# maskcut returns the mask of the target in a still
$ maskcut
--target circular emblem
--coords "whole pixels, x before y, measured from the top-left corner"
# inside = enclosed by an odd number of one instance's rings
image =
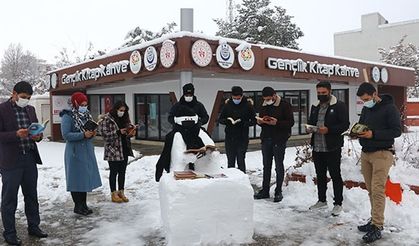
[[[376,66],[375,65],[372,69],[372,78],[374,82],[378,83],[380,79],[380,71],[378,67]]]
[[[57,75],[58,74],[55,73],[51,74],[50,79],[51,86],[54,90],[57,86]]]
[[[49,90],[51,85],[51,75],[48,74],[48,76],[47,74],[44,82],[44,85],[47,90]]]
[[[150,46],[145,50],[144,57],[144,64],[145,68],[149,71],[151,71],[155,69],[157,64],[157,53],[156,49],[152,46]]]
[[[129,63],[131,72],[135,74],[138,74],[141,68],[141,55],[139,51],[137,50],[136,50],[131,53]]]
[[[191,51],[193,60],[198,66],[203,67],[207,66],[211,62],[212,56],[212,51],[210,46],[206,41],[202,40],[198,40],[193,43]]]
[[[222,44],[221,44],[217,47],[216,54],[216,60],[220,67],[227,69],[231,67],[233,65],[234,61],[234,52],[230,45],[226,43]]]
[[[388,71],[384,66],[381,70],[381,79],[383,83],[387,83],[388,81]]]
[[[254,53],[253,52],[250,47],[248,47],[238,52],[238,60],[241,67],[245,70],[249,70],[253,68],[255,61]]]
[[[174,64],[176,56],[176,52],[174,44],[174,42],[169,40],[167,40],[162,43],[162,46],[160,50],[160,61],[162,66],[166,68],[169,68]]]

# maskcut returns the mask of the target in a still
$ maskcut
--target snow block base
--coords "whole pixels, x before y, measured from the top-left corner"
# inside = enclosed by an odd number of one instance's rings
[[[175,180],[172,173],[164,174],[160,180],[159,189],[162,221],[166,234],[166,239],[169,245],[180,245],[233,244],[248,243],[252,242],[253,232],[253,190],[247,175],[236,169],[231,168],[222,171],[228,178],[201,179],[189,180]]]

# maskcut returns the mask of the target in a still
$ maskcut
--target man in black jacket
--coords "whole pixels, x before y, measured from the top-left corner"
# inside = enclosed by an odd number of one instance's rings
[[[272,159],[275,158],[276,178],[276,186],[274,198],[274,202],[279,202],[283,199],[282,190],[282,185],[284,177],[284,167],[283,163],[287,141],[291,134],[291,129],[294,124],[293,112],[290,104],[286,101],[281,99],[276,93],[272,87],[265,87],[262,91],[263,103],[256,123],[261,126],[262,130],[261,134],[263,163],[263,180],[262,189],[258,193],[254,195],[254,199],[262,199],[269,198],[270,184],[272,165]]]
[[[394,104],[393,99],[390,95],[382,95],[378,96],[375,88],[372,84],[366,83],[362,83],[357,91],[357,95],[364,103],[359,122],[367,126],[369,130],[365,131],[359,135],[359,141],[362,147],[361,160],[361,169],[369,195],[371,207],[371,220],[366,224],[358,227],[359,231],[366,232],[362,239],[367,243],[372,242],[381,238],[381,232],[384,222],[385,198],[385,185],[388,175],[389,170],[394,161],[393,150],[394,138],[401,136],[401,124],[399,111]]]
[[[249,126],[253,126],[256,122],[254,109],[252,100],[243,96],[243,89],[238,86],[232,86],[232,95],[230,99],[227,99],[220,115],[219,120],[220,124],[226,125],[225,132],[225,146],[228,163],[229,168],[235,167],[236,157],[238,168],[246,174],[245,157],[248,147],[249,137]]]
[[[317,177],[318,199],[317,203],[310,207],[311,210],[327,207],[326,197],[327,183],[327,171],[329,171],[333,183],[334,199],[334,205],[332,212],[332,216],[338,216],[342,210],[343,192],[343,184],[340,167],[341,161],[341,148],[344,144],[342,133],[348,129],[350,123],[348,114],[347,107],[343,102],[337,100],[335,96],[331,95],[331,84],[328,82],[319,82],[316,87],[318,98],[318,102],[312,106],[308,123],[309,125],[306,129],[308,133],[312,133],[311,144],[313,151],[312,153]]]
[[[209,118],[209,116],[203,104],[197,100],[196,96],[194,96],[194,87],[192,83],[188,83],[183,86],[183,95],[178,102],[174,105],[172,107],[169,113],[168,120],[172,125],[175,125],[174,118],[176,114],[176,112],[179,108],[182,105],[190,108],[197,116],[198,114],[198,122],[199,126],[204,125],[208,122]]]

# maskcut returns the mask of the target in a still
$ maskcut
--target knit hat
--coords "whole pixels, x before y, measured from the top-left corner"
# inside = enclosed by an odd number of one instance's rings
[[[232,91],[232,95],[235,96],[239,96],[243,95],[243,89],[239,86],[233,86],[231,90]]]
[[[87,96],[84,93],[80,92],[76,92],[74,93],[73,93],[71,97],[71,101],[73,106],[77,106],[82,104],[83,102],[87,102],[88,100]],[[77,105],[76,104],[77,101]]]
[[[273,95],[275,94],[275,90],[271,87],[264,87],[262,91],[262,97],[274,96]]]
[[[187,83],[189,84],[185,84],[183,87],[183,92],[184,96],[186,94],[192,94],[193,96],[194,92],[194,87],[192,83]]]

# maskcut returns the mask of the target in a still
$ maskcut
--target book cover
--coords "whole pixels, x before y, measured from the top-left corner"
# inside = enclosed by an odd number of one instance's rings
[[[31,124],[28,128],[28,133],[33,136],[38,135],[44,132],[44,131],[46,127],[49,122],[49,119],[48,119],[42,123],[31,123]]]
[[[95,131],[98,127],[98,123],[96,123],[96,122],[92,120],[88,120],[83,126],[84,129],[88,131]]]

